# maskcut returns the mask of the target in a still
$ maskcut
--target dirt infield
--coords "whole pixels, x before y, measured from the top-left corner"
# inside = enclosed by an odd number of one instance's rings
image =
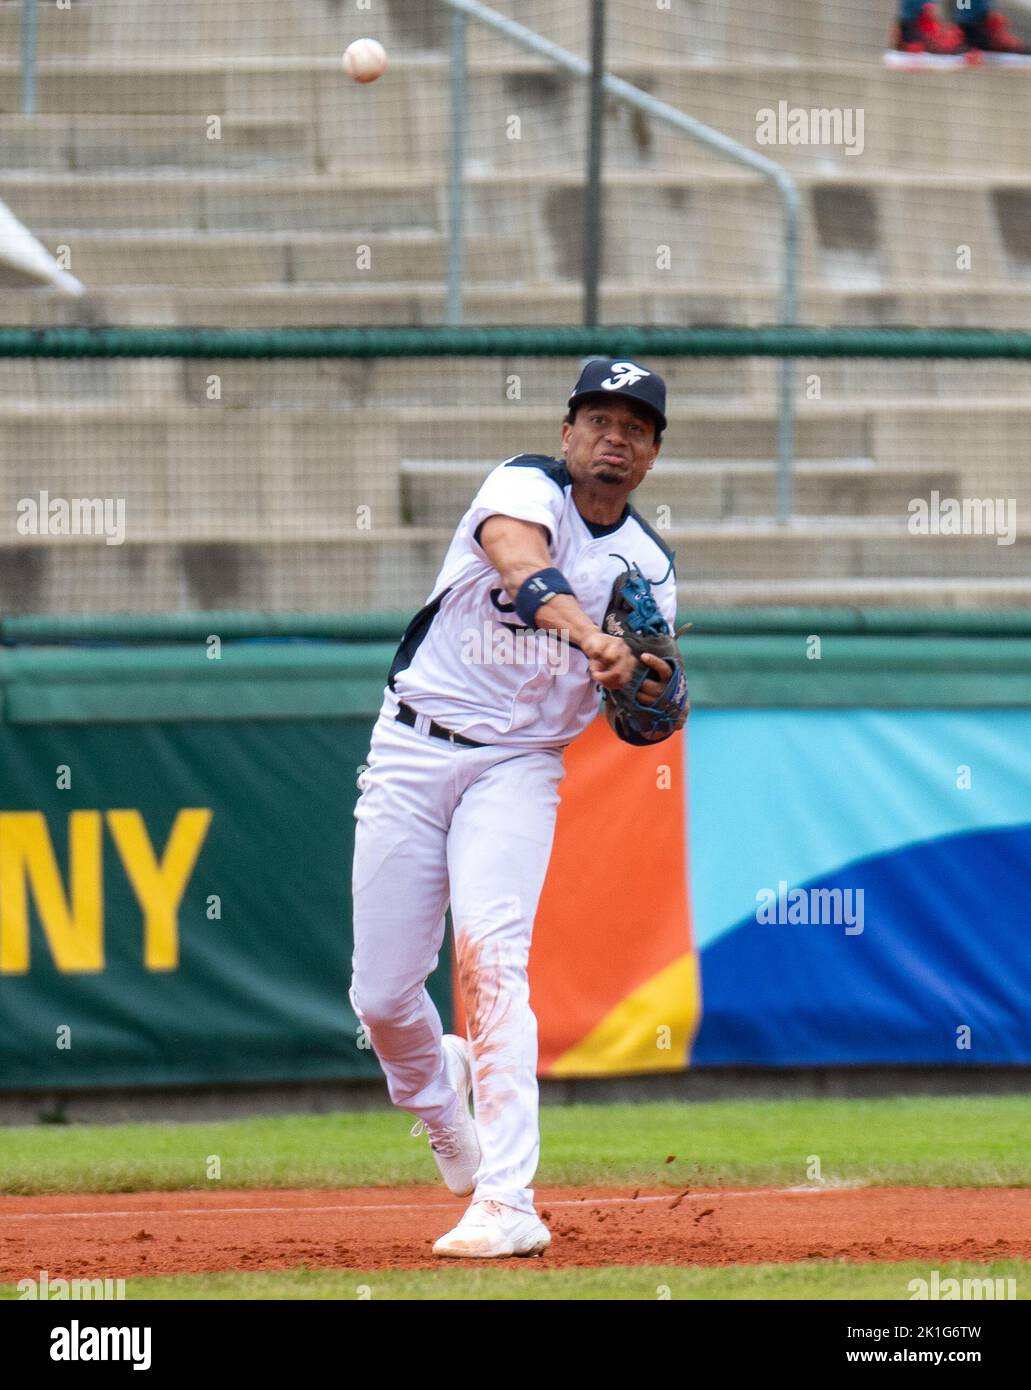
[[[433,1187],[179,1192],[0,1198],[0,1282],[12,1282],[47,1268],[52,1277],[125,1277],[186,1272],[282,1269],[297,1266],[362,1269],[435,1267],[429,1245],[458,1218],[466,1204]],[[1024,1189],[935,1189],[901,1188],[724,1190],[648,1193],[632,1189],[538,1189],[539,1207],[555,1238],[543,1261],[550,1266],[595,1266],[652,1263],[714,1265],[841,1258],[850,1261],[922,1259],[979,1261],[1031,1256],[1031,1191]]]

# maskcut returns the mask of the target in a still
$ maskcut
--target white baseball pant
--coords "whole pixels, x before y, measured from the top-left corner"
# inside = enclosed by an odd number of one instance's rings
[[[531,1184],[539,1156],[536,1019],[530,1007],[527,968],[533,923],[551,851],[563,763],[561,750],[521,751],[502,746],[464,747],[420,732],[430,722],[422,715],[414,730],[381,714],[374,729],[368,766],[355,812],[357,822],[353,871],[354,948],[351,1002],[384,1069],[392,1102],[432,1127],[452,1122],[456,1100],[443,1075],[442,1022],[425,986],[444,940],[446,910],[450,899],[458,967],[472,1056],[474,1108],[482,1157],[472,1201],[490,1198],[527,1212],[534,1210]]]

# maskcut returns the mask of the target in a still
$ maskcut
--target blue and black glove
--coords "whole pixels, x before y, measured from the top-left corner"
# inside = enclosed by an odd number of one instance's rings
[[[627,567],[614,583],[602,629],[606,634],[623,639],[636,656],[650,652],[671,666],[671,673],[665,687],[652,703],[643,703],[639,698],[644,681],[660,679],[658,672],[640,660],[631,681],[622,689],[606,690],[603,708],[610,725],[622,741],[639,746],[664,741],[684,725],[688,712],[688,684],[683,658],[676,637],[663,617],[652,592],[652,586],[637,565],[624,562]]]

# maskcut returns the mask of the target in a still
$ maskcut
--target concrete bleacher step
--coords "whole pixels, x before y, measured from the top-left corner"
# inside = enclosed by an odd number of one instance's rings
[[[783,579],[773,576],[758,582],[752,579],[711,582],[695,581],[678,585],[678,608],[688,619],[692,610],[710,607],[854,607],[858,609],[876,607],[963,610],[980,610],[1031,607],[1031,579],[1006,580],[938,577],[930,579],[916,579],[894,576],[870,579],[822,580]]]
[[[449,404],[466,412],[508,406],[514,411],[527,404],[552,409],[558,419],[565,411],[565,398],[582,370],[582,358],[505,356],[434,359],[374,358],[303,361],[242,361],[222,364],[223,400],[234,405],[262,404],[313,405],[321,402],[365,408]],[[709,359],[663,359],[655,363],[665,378],[671,404],[677,410],[682,402],[734,402],[752,393],[753,363],[740,359]],[[209,366],[201,362],[184,363],[186,399],[204,400]],[[5,391],[3,369],[0,363],[0,399]]]
[[[356,37],[373,33],[397,56],[419,53],[447,44],[447,10],[426,0],[380,0],[372,13],[366,6],[340,4],[338,0],[206,0],[179,0],[169,5],[134,4],[125,0],[74,0],[74,7],[59,12],[53,0],[37,0],[41,51],[52,57],[88,56],[102,60],[125,59],[172,51],[191,57],[317,57],[340,52]],[[0,5],[0,34],[6,52],[17,52],[24,0],[1,0]]]
[[[189,516],[200,527],[227,514],[242,522],[267,520],[271,533],[284,518],[354,515],[359,506],[373,506],[378,522],[399,519],[402,493],[400,459],[499,460],[518,452],[555,454],[559,447],[562,396],[550,403],[463,408],[455,404],[238,409],[216,397],[190,406],[166,399],[177,378],[172,364],[156,363],[156,400],[147,395],[147,363],[140,363],[136,382],[144,389],[113,404],[88,398],[9,403],[0,408],[0,512],[13,520],[16,500],[46,486],[57,496],[111,495],[135,498],[140,524],[174,526],[178,516]],[[800,486],[839,497],[840,506],[873,505],[883,477],[896,479],[883,493],[893,511],[902,499],[908,470],[918,497],[930,494],[937,478],[967,495],[1027,498],[1026,442],[1031,429],[1031,398],[1014,401],[901,402],[897,399],[801,412],[797,418],[796,449]],[[773,479],[725,467],[735,460],[776,458],[778,417],[771,405],[743,401],[730,405],[687,403],[674,414],[665,447],[670,460],[692,455],[706,461],[722,477],[719,506],[761,507]],[[690,504],[691,469],[663,473],[658,465],[651,488]],[[834,471],[818,460],[876,459],[870,470]],[[714,481],[708,507],[717,506]]]
[[[272,536],[226,525],[201,532],[187,524],[176,534],[143,538],[131,535],[126,544],[109,546],[89,537],[0,541],[0,604],[5,612],[182,610],[187,608],[300,609],[322,610],[338,607],[342,592],[354,608],[415,608],[429,593],[451,534],[450,529],[385,526],[364,533],[348,527],[313,523],[301,531],[283,526]],[[875,593],[893,588],[899,603],[905,582],[924,587],[991,584],[1027,595],[1031,541],[999,546],[993,537],[913,537],[904,525],[872,520],[846,524],[839,518],[805,518],[782,527],[770,522],[674,528],[663,536],[676,553],[682,606],[719,604],[724,586],[728,602],[783,600],[786,585],[827,593],[824,603],[839,600],[843,586],[861,583]]]
[[[49,289],[11,288],[4,293],[5,324],[41,327],[59,324],[175,325],[224,327],[439,326],[446,322],[447,292],[441,282],[365,282],[355,284],[206,286],[119,285],[88,289],[83,299],[72,301]],[[980,284],[967,295],[939,287],[927,294],[900,290],[835,292],[803,285],[800,311],[808,325],[834,327],[963,327],[1026,330],[1031,309],[1031,285]],[[767,327],[779,322],[780,296],[728,285],[676,282],[664,290],[609,279],[600,285],[601,321],[613,325],[646,323],[668,327]],[[577,283],[528,280],[523,283],[471,281],[464,295],[464,322],[470,325],[582,325],[584,289]],[[800,369],[839,373],[840,379],[864,370],[875,381],[889,372],[882,360],[798,358]],[[1001,360],[980,364],[988,389],[1022,369],[1019,362]],[[903,374],[921,360],[938,375],[963,373],[958,360],[906,359],[896,369]],[[49,234],[48,245],[74,250],[74,235]]]
[[[232,289],[123,286],[89,292],[83,300],[72,301],[52,291],[11,289],[4,292],[4,318],[8,326],[38,327],[74,324],[165,325],[236,328],[442,325],[445,321],[446,290],[439,284],[380,285],[371,283],[344,288],[281,285]],[[488,288],[472,285],[465,295],[465,323],[534,325],[582,322],[583,288],[575,284],[518,286],[495,284]],[[612,323],[640,322],[647,302],[639,290],[606,290],[602,296],[604,317]]]
[[[195,169],[240,170],[283,174],[316,173],[315,144],[311,123],[297,116],[221,116],[219,125],[209,125],[209,116],[124,116],[43,114],[33,115],[0,114],[0,167],[6,170],[19,169],[84,173],[148,170],[156,173]]]
[[[609,51],[627,58],[647,60],[658,54],[679,54],[701,61],[730,61],[752,64],[768,63],[772,59],[880,59],[891,20],[881,7],[832,4],[814,6],[807,0],[781,0],[773,7],[765,0],[734,0],[730,3],[706,3],[660,7],[649,3],[623,3],[610,6],[606,29]],[[500,0],[496,7],[555,42],[587,56],[588,31],[582,7],[555,4],[553,0]],[[512,49],[505,39],[482,26],[471,25],[475,53],[503,55]]]
[[[1031,572],[1031,538],[1017,538],[1013,544],[999,544],[996,536],[917,536],[910,533],[904,519],[850,519],[837,516],[796,518],[782,527],[773,521],[729,522],[719,526],[683,528],[669,532],[666,538],[677,555],[677,571],[680,582],[774,578],[823,580],[903,578],[920,579],[953,578],[1026,580]]]
[[[994,67],[914,76],[885,71],[878,62],[706,62],[658,50],[641,63],[616,58],[609,66],[619,77],[802,175],[853,177],[903,172],[1024,174],[1024,137],[1031,115],[1031,91],[1019,75]],[[94,58],[42,59],[38,65],[38,110],[43,116],[185,118],[203,132],[207,119],[303,122],[325,168],[362,167],[400,171],[443,164],[448,146],[450,70],[447,56],[394,57],[386,79],[363,88],[345,79],[336,53],[285,57],[201,56],[154,49],[148,55],[104,62]],[[467,152],[471,169],[513,170],[534,161],[557,168],[583,162],[588,103],[587,83],[547,62],[513,50],[504,57],[470,63]],[[606,157],[609,170],[645,168],[653,172],[719,163],[704,147],[650,116],[610,101],[606,118]],[[784,110],[862,112],[862,130],[854,124],[825,138],[790,139],[774,125],[774,143],[768,143],[768,112]],[[19,110],[21,76],[18,63],[11,57],[0,63],[0,111]],[[516,140],[507,121],[515,114],[521,120]]]
[[[927,82],[884,70],[879,63],[857,64],[681,64],[651,61],[644,70],[623,74],[651,94],[781,164],[794,174],[830,174],[848,178],[901,171],[962,174],[1024,173],[1024,135],[1031,112],[1031,88],[998,68],[934,73]],[[663,123],[611,109],[606,133],[612,132],[612,157],[617,164],[629,163],[635,151],[640,164],[657,168],[671,167],[676,160],[711,158],[702,148]],[[484,121],[484,140],[493,136],[489,149],[499,168],[511,158],[491,123]],[[573,129],[582,128],[580,88],[571,88],[562,99],[576,110],[568,118]],[[489,94],[488,75],[481,73],[484,112],[499,100]],[[793,112],[806,112],[808,131],[796,124],[794,137],[788,135]],[[842,112],[842,126],[834,126],[831,116],[813,118],[812,112]],[[832,140],[822,138],[824,118]]]
[[[25,224],[66,240],[77,231],[165,231],[179,234],[316,232],[374,234],[403,229],[446,230],[446,182],[443,171],[356,177],[353,172],[290,177],[241,171],[99,174],[13,170],[6,177],[6,201]],[[1031,176],[1003,180],[997,175],[927,176],[857,174],[852,180],[803,178],[803,278],[812,285],[871,290],[924,286],[1031,283],[1031,244],[1027,235],[1031,205]],[[606,183],[604,275],[660,289],[674,282],[776,288],[781,278],[780,208],[770,189],[746,174],[722,168],[695,172],[612,171]],[[572,168],[471,175],[467,180],[466,235],[488,237],[501,230],[525,245],[524,261],[542,281],[576,281],[581,276],[582,174]]]
[[[662,455],[633,498],[634,505],[645,520],[660,530],[695,522],[767,517],[776,513],[776,464],[758,460],[689,460]],[[954,495],[960,485],[958,473],[932,465],[880,467],[868,459],[800,460],[793,472],[793,507],[798,516],[844,515],[874,517],[906,517],[909,501],[937,489],[942,496]],[[468,506],[480,482],[497,462],[401,459],[402,516],[409,523],[424,526],[454,526]]]
[[[87,118],[81,143],[85,151],[122,140],[138,153],[145,137],[132,141],[127,122],[142,118],[141,131],[152,134],[164,122],[169,129],[165,140],[174,149],[176,131],[187,132],[192,121],[197,139],[209,140],[209,124],[216,116],[222,123],[222,137],[257,120],[273,135],[277,123],[302,124],[317,167],[345,171],[409,173],[422,168],[442,169],[446,163],[449,79],[447,62],[440,59],[411,60],[392,69],[390,80],[365,86],[351,82],[342,72],[338,55],[275,62],[261,57],[234,60],[182,57],[172,53],[101,64],[84,58],[37,63],[36,110],[45,117]],[[10,57],[0,61],[0,112],[15,113],[21,109],[21,65]],[[191,149],[182,162],[187,168],[197,162]],[[121,127],[98,118],[124,118]]]
[[[439,533],[421,533],[409,528],[325,536],[312,529],[311,539],[198,535],[188,526],[175,540],[128,541],[112,547],[92,538],[72,537],[0,545],[0,609],[6,613],[79,613],[181,611],[200,610],[339,611],[342,603],[354,611],[419,607],[440,563]]]
[[[440,231],[441,216],[437,203],[439,179],[381,175],[357,185],[354,179],[341,176],[267,177],[253,174],[169,173],[159,177],[143,172],[93,175],[14,171],[5,179],[5,200],[20,219],[34,228],[74,230],[263,231],[320,231],[393,232],[414,227]]]
[[[500,406],[562,406],[564,382],[571,388],[583,367],[580,357],[458,357],[429,366],[424,359],[373,358],[310,362],[270,360],[220,363],[223,400],[238,406],[254,404],[314,405],[322,402],[359,407],[449,404],[478,410]],[[1018,398],[1031,384],[1031,367],[1023,363],[910,360],[825,359],[798,363],[793,373],[800,399],[819,385],[821,400],[840,404],[932,404],[937,399],[977,395],[978,399]],[[699,404],[733,413],[741,402],[765,403],[771,410],[778,398],[780,364],[773,358],[654,358],[654,365],[666,380],[671,419]],[[184,362],[185,399],[204,400],[209,364]],[[4,372],[0,365],[0,400],[6,391]]]
[[[132,0],[76,0],[59,10],[54,0],[37,0],[40,53],[52,58],[89,57],[112,60],[172,51],[189,56],[318,56],[339,45],[341,51],[357,34],[348,14],[323,0],[177,0],[171,5],[132,4]],[[5,52],[18,52],[24,0],[1,0],[0,5],[0,37]],[[402,45],[406,32],[389,26],[389,16],[379,12],[374,19],[366,14],[366,26],[380,32],[385,24],[392,43]],[[363,17],[355,7],[355,22]]]
[[[91,52],[93,21],[93,7],[78,0],[74,4],[66,3],[61,8],[52,0],[36,0],[37,53],[54,57],[71,57]],[[0,52],[6,55],[17,55],[21,46],[25,5],[24,0],[0,0]]]
[[[84,403],[63,408],[54,401],[37,407],[9,405],[0,410],[0,516],[7,517],[0,538],[14,535],[19,501],[45,490],[53,497],[107,497],[124,499],[128,537],[205,536],[245,527],[273,542],[282,533],[320,526],[328,520],[354,533],[364,524],[380,530],[400,522],[397,422],[380,412],[281,410],[237,412],[212,401],[207,408],[141,405],[127,401],[116,407]]]
[[[209,404],[212,372],[217,373],[220,399],[227,408],[359,408],[451,405],[465,414],[505,406],[513,413],[530,405],[563,413],[563,390],[575,381],[583,364],[579,358],[473,357],[428,363],[425,359],[359,358],[297,360],[51,359],[0,360],[0,402],[90,401],[113,405]],[[1031,368],[1020,362],[828,360],[798,364],[794,374],[800,396],[812,388],[816,374],[823,402],[841,405],[926,406],[955,397],[1018,400],[1028,387]],[[779,363],[772,359],[673,358],[655,360],[666,380],[673,428],[683,411],[701,406],[733,415],[746,402],[773,410],[777,397]]]
[[[10,326],[37,327],[98,324],[212,326],[223,327],[443,325],[447,295],[442,285],[394,284],[350,288],[278,286],[230,289],[196,288],[111,287],[74,301],[48,289],[11,289],[4,292],[4,320]],[[875,290],[802,285],[800,316],[813,326],[894,327],[963,327],[1025,330],[1031,316],[1031,284],[977,281],[961,285],[938,282],[923,290],[903,285]],[[743,287],[741,281],[671,282],[662,290],[619,279],[602,281],[600,300],[603,324],[643,323],[684,328],[720,326],[766,327],[779,322],[780,296],[773,288]],[[578,282],[553,282],[468,287],[463,320],[470,325],[582,324],[584,291]],[[980,365],[986,390],[1025,368],[1003,361]],[[845,359],[832,368],[843,373],[888,371],[886,363]],[[831,369],[831,359],[799,359],[799,370]],[[933,369],[940,374],[963,374],[964,363],[943,361]],[[69,244],[54,233],[50,244]]]
[[[368,237],[321,232],[239,233],[98,232],[45,233],[39,237],[52,253],[65,246],[65,264],[91,291],[132,286],[197,288],[206,284],[223,292],[246,286],[294,285],[361,286],[372,284],[400,287],[406,293],[410,284],[443,283],[447,274],[448,241],[434,231],[378,232]],[[517,237],[467,238],[465,250],[465,272],[467,284],[496,279],[503,269],[509,281],[524,281],[532,271],[526,263],[526,244]]]
[[[99,324],[209,326],[216,327],[425,326],[445,324],[447,293],[441,284],[374,284],[352,287],[249,286],[236,289],[114,286],[73,301],[52,290],[9,289],[4,292],[4,319],[8,326],[38,327]],[[922,294],[912,290],[840,291],[804,287],[800,313],[813,326],[922,327],[950,326],[1025,330],[1031,314],[1031,286],[981,284],[964,294],[951,286]],[[682,328],[721,326],[764,327],[779,322],[779,295],[725,284],[693,285],[680,282],[663,291],[612,281],[603,283],[600,298],[602,322],[615,325],[645,323]],[[470,325],[520,325],[583,324],[583,291],[579,283],[469,285],[464,302],[464,322]],[[1022,370],[1020,363],[980,364],[988,390]],[[829,367],[829,359],[798,359],[800,372]],[[962,362],[938,362],[936,372],[962,376]],[[860,370],[861,362],[845,360],[841,372]]]
[[[235,55],[312,55],[342,47],[360,34],[373,33],[399,55],[447,49],[449,26],[446,6],[422,0],[384,0],[372,12],[319,0],[183,0],[161,8],[127,5],[124,0],[77,0],[72,9],[56,13],[52,0],[38,0],[42,39],[51,53],[128,56],[170,47],[185,53]],[[878,7],[835,4],[815,7],[806,0],[781,0],[774,10],[762,0],[660,7],[649,0],[624,0],[610,7],[607,27],[610,51],[625,57],[647,59],[656,54],[682,53],[698,59],[761,62],[770,58],[827,59],[880,57],[891,18]],[[550,0],[493,0],[492,7],[585,57],[589,30],[584,5]],[[471,52],[504,56],[521,50],[480,24],[469,23]],[[22,0],[4,0],[0,7],[0,35],[16,49]]]
[[[873,457],[879,465],[935,464],[948,469],[971,468],[987,479],[993,469],[1012,472],[1013,477],[1026,475],[1026,440],[1031,429],[1031,395],[989,400],[955,395],[945,401],[868,399],[846,403],[808,402],[800,407],[796,422],[796,458],[801,459]],[[555,409],[544,410],[534,405],[512,410],[481,410],[459,424],[453,408],[420,407],[381,412],[381,418],[396,418],[401,458],[483,459],[496,450],[497,440],[513,441],[521,452],[554,452],[558,434]],[[665,447],[671,456],[684,456],[688,440],[693,455],[714,460],[777,457],[777,411],[771,402],[742,402],[729,409],[715,405],[689,404],[673,416]]]

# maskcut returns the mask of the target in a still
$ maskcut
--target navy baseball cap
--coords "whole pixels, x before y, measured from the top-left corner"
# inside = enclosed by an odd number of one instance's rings
[[[570,409],[587,396],[610,394],[630,398],[645,406],[656,416],[659,430],[663,431],[668,427],[665,414],[666,396],[665,381],[658,375],[629,360],[608,358],[589,361],[583,369],[568,403]]]

